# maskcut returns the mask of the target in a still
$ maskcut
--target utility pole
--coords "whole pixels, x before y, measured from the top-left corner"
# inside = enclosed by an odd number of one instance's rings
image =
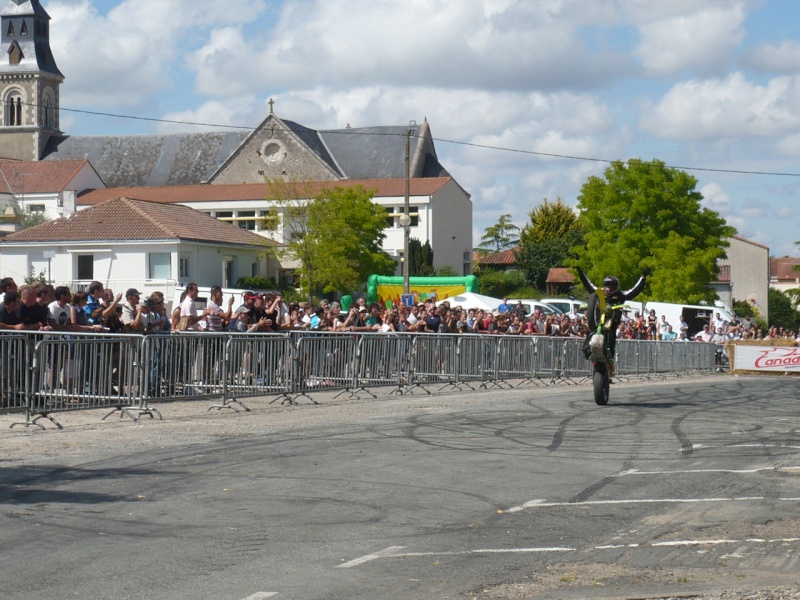
[[[409,248],[410,242],[410,226],[411,222],[410,211],[410,140],[415,131],[416,121],[410,121],[409,126],[406,132],[405,149],[405,182],[404,205],[404,211],[399,220],[400,225],[404,228],[404,233],[403,274],[403,294],[410,294],[409,276],[410,272]]]

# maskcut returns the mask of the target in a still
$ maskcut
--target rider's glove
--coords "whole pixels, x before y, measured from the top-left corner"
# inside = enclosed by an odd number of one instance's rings
[[[647,277],[651,274],[652,270],[650,267],[644,267],[642,271],[642,275],[643,277]]]

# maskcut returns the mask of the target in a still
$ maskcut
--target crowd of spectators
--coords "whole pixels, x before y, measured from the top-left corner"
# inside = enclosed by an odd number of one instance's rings
[[[446,300],[437,304],[431,299],[409,306],[396,304],[388,308],[380,303],[367,303],[364,297],[357,298],[346,311],[339,303],[321,300],[317,306],[306,302],[286,302],[280,293],[245,292],[241,306],[234,307],[233,297],[224,303],[220,286],[213,287],[204,309],[197,309],[198,286],[191,282],[171,313],[167,312],[164,294],[156,291],[145,297],[135,288],[116,294],[97,281],[92,282],[86,291],[72,292],[66,287],[40,283],[18,287],[11,277],[0,281],[0,330],[37,330],[148,333],[167,331],[203,331],[274,332],[299,331],[452,333],[473,333],[507,335],[532,335],[586,338],[588,325],[586,318],[575,309],[572,314],[545,314],[539,309],[528,315],[522,303],[504,304],[503,311],[492,311],[452,304]],[[688,326],[682,315],[677,323],[669,323],[664,315],[658,317],[652,309],[648,314],[625,312],[617,332],[620,339],[708,342],[720,345],[732,340],[796,339],[796,333],[777,326],[762,331],[749,317],[731,322],[724,320],[717,311],[700,333],[690,336]]]

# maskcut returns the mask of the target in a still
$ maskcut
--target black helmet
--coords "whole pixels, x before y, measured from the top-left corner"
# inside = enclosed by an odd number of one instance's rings
[[[613,291],[619,288],[619,282],[616,276],[607,276],[603,281],[603,287],[607,287]]]

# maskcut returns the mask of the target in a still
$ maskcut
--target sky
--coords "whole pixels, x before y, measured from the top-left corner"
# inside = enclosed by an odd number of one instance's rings
[[[546,199],[575,206],[583,184],[614,160],[657,159],[694,175],[705,206],[718,212],[744,238],[769,246],[771,256],[800,256],[800,72],[800,6],[793,0],[282,0],[42,0],[51,18],[52,51],[65,79],[61,89],[61,129],[73,135],[138,134],[204,130],[209,128],[147,119],[254,128],[268,115],[271,97],[278,116],[317,129],[407,124],[428,119],[441,163],[472,196],[475,246],[486,228],[508,213],[520,228],[529,222],[529,213]]]

